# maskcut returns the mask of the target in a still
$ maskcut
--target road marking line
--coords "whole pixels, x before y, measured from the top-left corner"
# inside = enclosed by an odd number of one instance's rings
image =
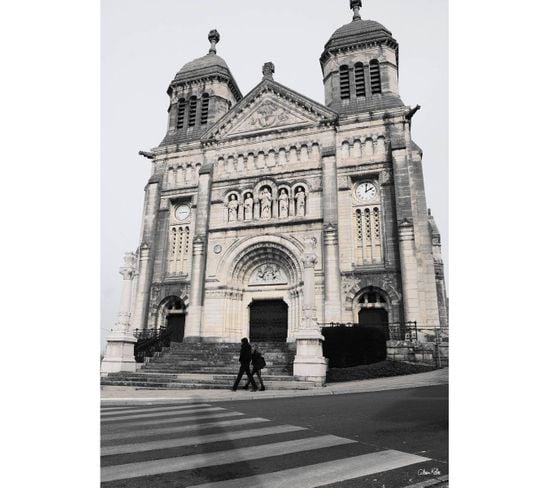
[[[102,428],[122,427],[126,428],[129,427],[149,425],[161,425],[165,424],[183,422],[217,418],[237,416],[242,416],[244,413],[228,411],[230,412],[226,412],[203,415],[198,415],[180,416],[176,418],[158,419],[148,420],[144,421],[128,422],[122,424],[116,425],[115,424],[103,425]]]
[[[172,412],[164,412],[144,413],[135,415],[129,414],[103,419],[101,419],[101,423],[109,422],[134,419],[142,418],[159,417],[166,415],[175,415],[180,414],[180,412],[170,411]],[[191,409],[182,411],[180,417],[183,418],[190,413],[208,412],[221,411],[226,411],[226,409],[218,407],[207,407],[209,408],[197,409]]]
[[[429,459],[415,455],[393,450],[387,450],[349,458],[332,461],[248,477],[196,485],[188,488],[256,488],[260,486],[264,488],[288,488],[288,486],[294,486],[302,488],[313,488],[329,484],[340,482],[402,467],[422,462],[429,461]]]
[[[127,409],[113,411],[104,412],[102,409],[101,414],[102,417],[108,417],[121,414],[131,413],[154,412],[159,411],[182,410],[187,410],[195,408],[213,407],[209,404],[195,404],[193,405],[167,406],[161,407],[142,408],[144,407],[137,408]]]
[[[101,450],[101,456],[124,454],[164,449],[197,445],[217,442],[221,442],[263,436],[306,430],[305,428],[291,425],[280,425],[239,431],[201,435],[174,439],[159,440],[140,443],[119,445],[103,447]]]
[[[261,418],[255,417],[257,418],[251,418],[232,420],[226,420],[199,424],[195,424],[177,427],[172,426],[146,430],[148,429],[133,430],[129,432],[101,435],[101,441],[128,439],[141,437],[145,437],[162,434],[200,431],[204,429],[220,427],[218,428],[230,427],[271,421],[269,419]]]
[[[236,463],[272,456],[276,456],[354,443],[355,441],[331,435],[325,435],[316,437],[254,446],[223,451],[172,458],[103,467],[101,471],[101,481],[105,482],[180,471],[212,466]]]

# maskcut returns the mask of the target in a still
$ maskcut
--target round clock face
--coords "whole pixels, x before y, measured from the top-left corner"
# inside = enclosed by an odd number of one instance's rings
[[[377,190],[373,183],[369,182],[364,182],[357,186],[356,191],[356,195],[358,199],[365,201],[369,201],[373,200],[376,196]]]
[[[189,206],[187,205],[180,205],[180,206],[176,208],[175,215],[176,219],[180,221],[184,221],[185,220],[189,217],[191,210]]]

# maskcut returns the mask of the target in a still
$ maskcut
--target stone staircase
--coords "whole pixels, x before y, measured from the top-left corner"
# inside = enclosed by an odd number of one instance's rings
[[[238,371],[240,344],[228,343],[187,343],[173,343],[148,361],[135,373],[123,372],[109,374],[101,379],[101,385],[128,386],[143,389],[230,389]],[[266,361],[266,366],[261,372],[267,390],[308,389],[314,386],[314,382],[296,381],[292,375],[295,345],[278,342],[265,342],[261,343],[253,343],[262,353]],[[245,379],[242,379],[240,387],[244,385]]]

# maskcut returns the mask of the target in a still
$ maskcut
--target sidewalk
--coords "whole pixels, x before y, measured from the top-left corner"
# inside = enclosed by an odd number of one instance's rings
[[[227,390],[211,389],[151,390],[130,387],[106,386],[101,387],[101,405],[112,405],[168,403],[174,402],[179,403],[213,402],[251,400],[274,398],[303,397],[307,396],[348,394],[410,388],[448,384],[448,368],[443,369],[409,375],[329,384],[324,387],[319,387],[307,390],[278,390],[259,392],[240,390],[233,392],[228,384]]]

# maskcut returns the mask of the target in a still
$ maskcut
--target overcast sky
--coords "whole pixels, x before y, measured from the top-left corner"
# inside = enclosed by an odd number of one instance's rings
[[[166,89],[176,73],[184,64],[207,53],[209,48],[208,32],[216,27],[221,36],[216,53],[225,58],[244,96],[261,80],[261,67],[265,61],[274,61],[276,81],[324,104],[324,95],[319,58],[325,44],[333,32],[352,18],[348,0],[230,0],[103,0],[101,4],[101,320],[101,343],[103,348],[106,338],[117,317],[122,278],[118,273],[124,252],[135,250],[138,246],[143,202],[143,190],[150,173],[150,162],[137,154],[139,150],[149,150],[160,142],[166,132],[168,99]],[[425,151],[423,163],[427,200],[441,232],[446,266],[448,261],[448,0],[363,0],[362,18],[379,21],[389,29],[400,45],[400,93],[405,104],[422,106],[413,119],[413,139]]]

